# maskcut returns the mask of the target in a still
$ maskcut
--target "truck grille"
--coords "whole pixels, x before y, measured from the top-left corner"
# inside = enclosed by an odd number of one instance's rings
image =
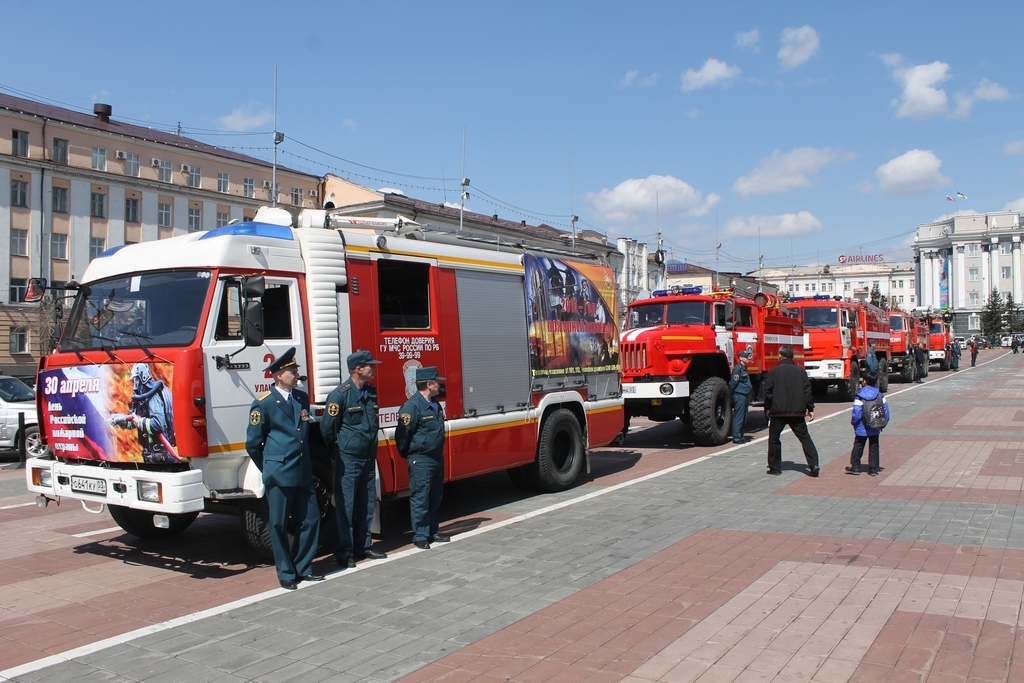
[[[642,371],[648,367],[648,359],[646,345],[645,341],[637,343],[623,343],[621,351],[623,362],[623,372],[629,373]]]

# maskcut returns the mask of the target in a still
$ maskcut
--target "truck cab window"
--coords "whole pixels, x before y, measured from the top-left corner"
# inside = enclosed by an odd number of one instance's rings
[[[378,260],[377,266],[380,326],[382,330],[423,329],[430,329],[429,264],[387,260]]]
[[[736,311],[737,327],[753,327],[752,309],[748,306],[737,306]]]
[[[290,307],[289,286],[285,284],[268,284],[263,296],[264,330],[266,339],[292,339],[292,324]],[[215,336],[217,340],[242,339],[240,282],[227,280],[224,284],[224,290],[221,300]]]
[[[240,284],[235,281],[225,281],[223,290],[215,335],[216,340],[233,340],[242,338],[240,288]]]
[[[726,324],[726,316],[725,305],[722,303],[718,303],[714,305],[715,321],[715,325],[724,327]]]

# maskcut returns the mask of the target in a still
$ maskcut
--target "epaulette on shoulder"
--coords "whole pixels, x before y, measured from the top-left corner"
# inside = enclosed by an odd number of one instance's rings
[[[349,381],[344,381],[338,388],[339,393],[343,394],[353,387]]]
[[[257,396],[256,400],[258,401],[262,401],[266,398],[271,395],[271,391],[267,391]]]

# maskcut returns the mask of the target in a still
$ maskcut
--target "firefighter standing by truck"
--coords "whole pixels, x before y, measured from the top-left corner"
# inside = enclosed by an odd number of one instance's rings
[[[732,433],[733,443],[738,444],[745,443],[744,430],[748,407],[748,399],[753,390],[753,387],[748,374],[746,366],[753,356],[751,349],[745,349],[738,354],[738,360],[731,374],[729,385],[732,398]]]

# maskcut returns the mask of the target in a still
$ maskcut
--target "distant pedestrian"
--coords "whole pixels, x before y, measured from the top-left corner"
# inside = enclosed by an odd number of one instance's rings
[[[957,371],[958,369],[961,356],[961,349],[958,342],[951,342],[950,347],[950,364],[953,371]]]
[[[779,364],[766,375],[764,406],[769,423],[768,466],[767,475],[781,475],[782,453],[781,435],[787,424],[801,444],[811,477],[818,477],[820,472],[818,454],[805,423],[814,419],[814,403],[810,381],[805,370],[793,363],[794,351],[792,346],[786,344],[779,349]]]
[[[876,353],[874,340],[870,340],[868,343],[868,348],[865,355],[865,365],[867,370],[873,372],[877,372],[879,366]]]
[[[971,367],[975,367],[978,355],[979,349],[977,338],[973,338],[970,344]]]
[[[864,448],[867,442],[869,449],[868,475],[877,476],[880,465],[880,452],[879,435],[890,417],[889,407],[885,398],[877,388],[877,374],[872,372],[867,372],[864,377],[864,386],[857,392],[853,405],[851,421],[855,431],[855,439],[851,454],[851,465],[845,468],[848,474],[859,475]],[[883,414],[885,419],[880,419]]]
[[[914,353],[916,368],[916,383],[922,383],[927,369],[928,359],[928,353],[923,342],[922,342],[914,347]]]
[[[748,407],[749,397],[753,389],[747,370],[747,366],[753,355],[751,350],[747,349],[738,354],[738,360],[730,376],[729,386],[732,397],[732,437],[735,444],[745,443],[744,430]]]
[[[1017,336],[1012,336],[1011,346],[1012,352],[1017,355],[1018,349],[1019,344]]]

